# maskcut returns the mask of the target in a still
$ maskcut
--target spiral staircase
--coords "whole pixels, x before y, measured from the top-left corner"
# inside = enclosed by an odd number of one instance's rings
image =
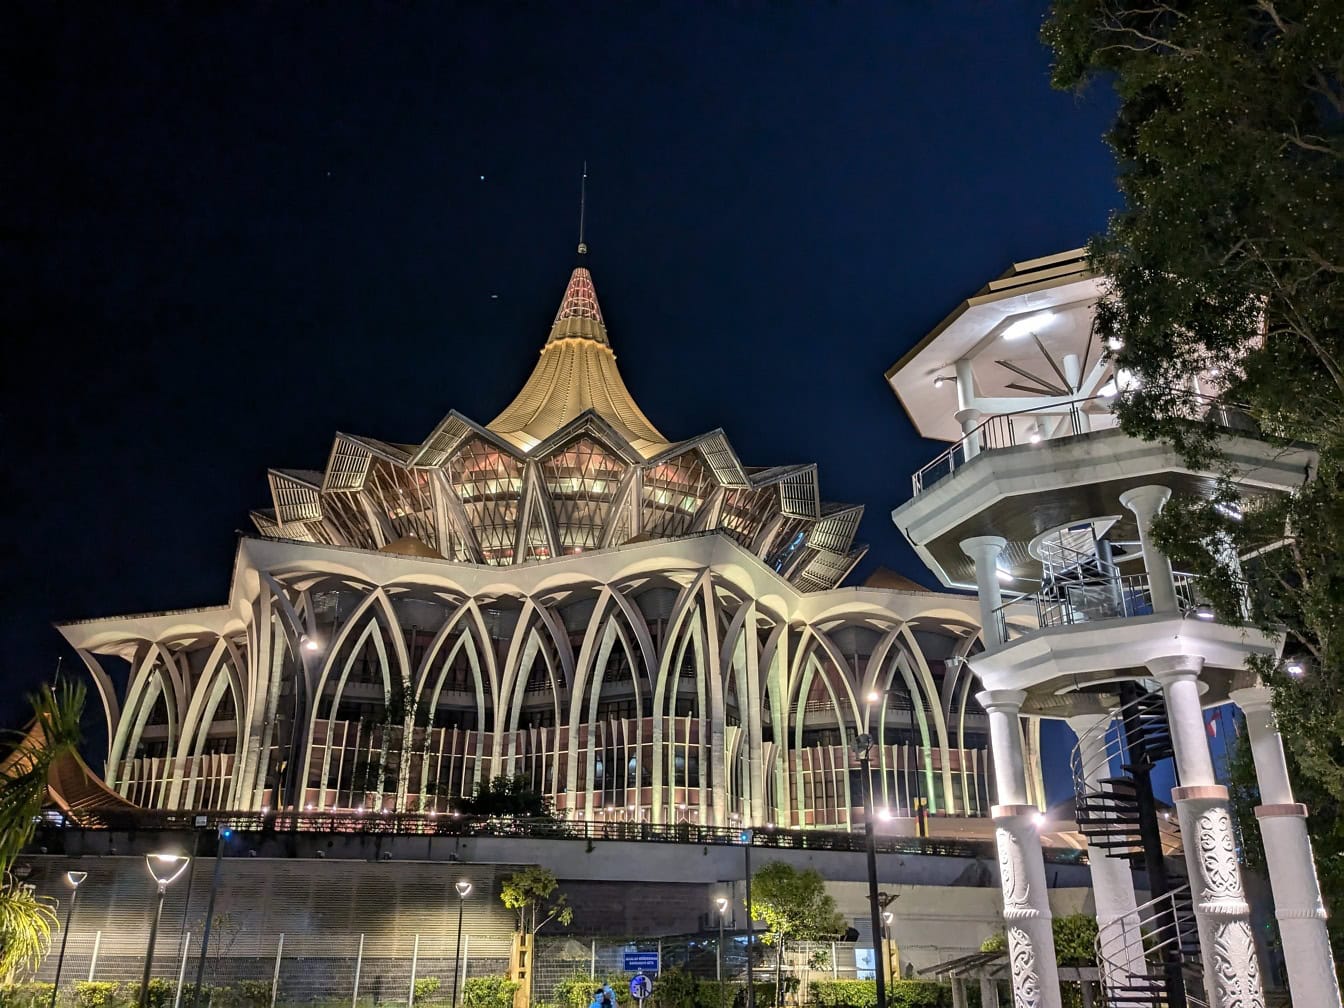
[[[1125,683],[1121,690],[1122,705],[1108,719],[1080,737],[1072,755],[1077,825],[1091,847],[1131,862],[1147,871],[1152,898],[1130,914],[1101,926],[1096,941],[1104,1004],[1110,1008],[1203,1008],[1203,973],[1189,881],[1170,872],[1163,856],[1160,825],[1150,779],[1154,766],[1174,755],[1162,694],[1139,683]]]

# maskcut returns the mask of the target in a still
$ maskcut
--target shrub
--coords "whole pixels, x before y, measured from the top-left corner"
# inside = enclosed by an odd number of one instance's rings
[[[632,974],[617,972],[591,978],[585,973],[578,973],[562,979],[555,987],[555,1001],[559,1008],[587,1008],[591,1004],[593,991],[604,985],[610,985],[616,994],[618,1006],[629,1006],[633,1001],[629,993],[629,982]]]
[[[653,988],[652,999],[657,1008],[696,1008],[698,1000],[697,996],[701,983],[698,978],[683,969],[675,968],[662,971]]]
[[[440,990],[441,982],[438,977],[425,977],[414,980],[414,1002],[419,1003],[430,999]]]
[[[502,976],[485,976],[481,977],[468,978],[463,986],[463,1002],[466,1008],[512,1008],[515,993],[521,984]]]
[[[876,1004],[876,982],[871,980],[845,980],[815,981],[809,984],[810,1000],[815,1003],[842,1006],[846,1008],[873,1008]],[[936,1008],[950,1002],[950,988],[931,982],[898,979],[889,984],[886,991],[888,1008]]]
[[[116,982],[96,981],[80,981],[75,983],[75,1000],[78,1008],[121,1008],[129,999],[122,989],[122,985]]]
[[[31,982],[20,984],[0,986],[0,1008],[47,1008],[50,1002],[53,987],[52,983]]]

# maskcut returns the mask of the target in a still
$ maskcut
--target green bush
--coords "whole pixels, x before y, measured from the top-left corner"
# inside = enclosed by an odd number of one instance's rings
[[[825,980],[810,982],[809,987],[810,1000],[815,1003],[842,1006],[846,1008],[874,1008],[877,1001],[875,980]],[[898,979],[889,984],[886,991],[888,1008],[935,1008],[950,1003],[950,988],[931,982]]]
[[[590,978],[587,973],[578,973],[562,979],[555,987],[555,1001],[559,1008],[587,1008],[591,1004],[593,991],[605,984],[612,987],[617,997],[618,1006],[629,1006],[633,1001],[629,993],[629,982],[632,974],[617,972]],[[655,994],[658,987],[655,983]]]
[[[75,1000],[78,1008],[120,1008],[131,999],[123,992],[121,983],[101,981],[80,981],[75,983]]]
[[[697,1008],[699,987],[703,986],[698,978],[681,968],[662,970],[654,985],[651,999],[656,1008]]]
[[[414,1001],[418,1003],[429,1000],[441,989],[441,982],[439,977],[430,977],[416,978],[414,985]]]
[[[463,1002],[466,1008],[512,1008],[515,993],[521,984],[502,976],[486,976],[480,977],[468,978],[463,986]]]
[[[52,983],[30,982],[28,983],[0,986],[0,1008],[46,1008],[50,1003],[53,986]]]

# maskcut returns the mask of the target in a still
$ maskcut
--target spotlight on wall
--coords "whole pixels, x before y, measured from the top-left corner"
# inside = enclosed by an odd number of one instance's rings
[[[1112,352],[1117,352],[1123,348],[1123,341],[1117,337],[1111,336],[1106,340],[1107,348]]]
[[[1216,614],[1211,606],[1205,604],[1201,604],[1193,607],[1186,612],[1186,615],[1205,622],[1211,622],[1216,618]]]
[[[877,811],[877,817],[883,821],[891,821],[893,818],[893,814],[889,808],[882,808]]]
[[[880,698],[880,694],[876,691],[870,691],[866,697],[867,702],[872,703],[876,703]]]
[[[1241,508],[1234,503],[1226,502],[1218,502],[1213,506],[1216,512],[1233,521],[1238,522],[1242,521],[1243,515]]]
[[[306,633],[300,634],[300,644],[303,649],[312,652],[316,651],[320,649],[320,645],[317,640]]]
[[[933,383],[935,388],[941,388],[945,384],[952,381],[956,381],[954,377],[942,375],[936,375]]]
[[[1042,813],[1038,812],[1033,815],[1033,823],[1037,830],[1041,830],[1046,824],[1046,816]]]
[[[1296,658],[1292,658],[1285,661],[1283,668],[1286,675],[1294,679],[1301,679],[1305,677],[1307,673],[1307,664],[1304,659]]]

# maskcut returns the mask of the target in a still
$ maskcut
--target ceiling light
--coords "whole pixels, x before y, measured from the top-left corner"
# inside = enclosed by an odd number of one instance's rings
[[[1033,823],[1038,830],[1042,829],[1046,824],[1046,816],[1042,813],[1039,812],[1034,814],[1033,819]]]
[[[1225,517],[1238,522],[1242,520],[1243,514],[1240,507],[1232,503],[1223,502],[1219,502],[1214,505],[1214,510]]]
[[[1047,323],[1053,316],[1053,312],[1043,312],[1034,314],[1026,318],[1015,321],[1003,330],[1002,336],[1005,340],[1012,341],[1034,334]]]
[[[1303,678],[1306,674],[1307,670],[1306,663],[1300,659],[1289,659],[1284,666],[1284,671],[1290,678],[1299,679]]]

